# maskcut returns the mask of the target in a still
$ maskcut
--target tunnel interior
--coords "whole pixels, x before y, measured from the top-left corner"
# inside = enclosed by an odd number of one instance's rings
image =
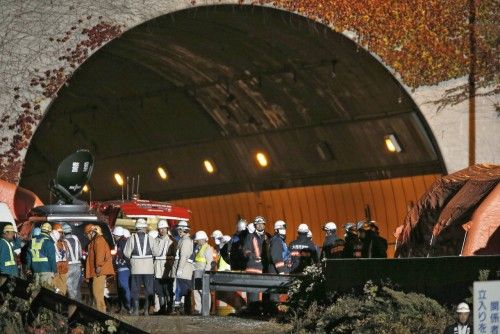
[[[58,163],[75,150],[85,148],[92,152],[96,161],[90,186],[94,200],[118,199],[121,191],[112,178],[115,172],[130,176],[141,175],[141,197],[159,200],[175,200],[229,194],[386,179],[445,172],[444,164],[433,136],[416,105],[394,77],[376,58],[348,38],[321,24],[291,13],[269,8],[246,6],[207,6],[180,11],[156,18],[132,29],[103,47],[78,68],[52,104],[36,132],[27,153],[20,184],[38,194],[43,201],[49,201],[48,182],[55,174]],[[391,134],[401,148],[401,152],[389,152],[384,139]],[[267,167],[260,167],[255,157],[258,152],[264,153],[268,161]],[[216,171],[210,175],[204,168],[204,159],[212,162]],[[167,171],[168,179],[163,181],[156,173],[160,165]]]

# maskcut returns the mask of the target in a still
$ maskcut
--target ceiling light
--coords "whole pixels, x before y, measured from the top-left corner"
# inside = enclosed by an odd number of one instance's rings
[[[268,160],[265,154],[261,152],[258,152],[255,157],[258,163],[261,167],[267,167],[268,165]]]
[[[211,161],[206,159],[203,163],[204,163],[204,166],[207,171],[207,172],[211,174],[215,172],[215,164]]]
[[[115,173],[114,175],[115,181],[116,181],[118,185],[123,186],[124,183],[123,178],[119,173]]]
[[[402,149],[398,142],[396,138],[393,134],[392,134],[384,136],[384,139],[386,147],[389,152],[396,152],[398,153],[402,151]]]
[[[82,188],[83,192],[88,192],[89,190],[89,189],[88,185],[84,185],[83,190]]]
[[[168,176],[168,175],[166,171],[163,167],[159,166],[157,169],[157,171],[161,179],[166,180],[167,180]]]

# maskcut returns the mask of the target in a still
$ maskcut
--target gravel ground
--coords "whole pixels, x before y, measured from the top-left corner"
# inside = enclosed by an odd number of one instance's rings
[[[270,321],[257,320],[230,316],[225,317],[213,316],[206,317],[194,316],[151,316],[147,317],[141,316],[137,317],[129,316],[122,316],[121,319],[135,326],[151,333],[221,333],[260,333],[285,333],[290,329],[289,326]]]

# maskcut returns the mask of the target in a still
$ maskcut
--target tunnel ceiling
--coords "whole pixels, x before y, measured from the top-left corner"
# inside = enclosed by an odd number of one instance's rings
[[[443,171],[442,163],[431,133],[423,123],[415,105],[399,84],[378,61],[350,40],[326,27],[299,16],[267,8],[236,6],[217,6],[186,10],[163,16],[130,30],[98,51],[78,69],[53,103],[34,136],[27,154],[21,185],[35,191],[43,199],[48,200],[47,183],[54,175],[58,164],[66,155],[79,148],[87,148],[95,155],[96,162],[91,183],[94,200],[120,197],[120,191],[112,179],[117,171],[129,176],[141,174],[141,196],[164,200],[235,192],[391,177]],[[388,153],[383,142],[386,134],[395,134],[403,150],[399,153]],[[258,151],[265,151],[269,158],[269,167],[264,169],[257,166],[254,155]],[[207,157],[217,165],[217,173],[210,175],[205,171],[202,162]],[[155,170],[160,164],[167,169],[170,176],[168,182],[161,181]]]

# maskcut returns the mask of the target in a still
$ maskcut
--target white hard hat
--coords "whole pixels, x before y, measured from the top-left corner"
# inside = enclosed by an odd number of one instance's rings
[[[322,228],[326,231],[330,231],[337,230],[337,227],[335,223],[333,222],[330,222],[326,223],[324,227]]]
[[[467,303],[462,302],[462,303],[459,304],[456,311],[458,313],[470,313],[470,309]]]
[[[153,238],[157,238],[159,234],[160,233],[156,230],[152,230],[148,232],[148,235],[152,237]]]
[[[145,219],[141,218],[140,218],[136,220],[135,228],[138,229],[147,228],[147,223]]]
[[[230,241],[231,240],[231,236],[227,235],[224,235],[223,238],[223,242],[226,243]]]
[[[249,233],[254,233],[255,231],[255,227],[254,223],[251,223],[247,225],[247,229]]]
[[[223,236],[222,232],[220,230],[217,230],[213,231],[213,232],[211,236],[213,237],[211,238],[222,238]]]
[[[157,225],[157,227],[158,229],[163,228],[168,228],[168,224],[166,220],[162,219],[161,221],[160,219]]]
[[[118,236],[123,236],[124,234],[124,228],[120,226],[115,226],[113,230],[113,235]]]
[[[282,220],[277,220],[274,225],[274,228],[275,230],[280,229],[286,229],[286,223]]]
[[[180,220],[178,224],[177,225],[177,229],[186,230],[190,229],[189,228],[188,222],[184,220]]]
[[[256,216],[254,219],[254,223],[253,221],[254,225],[261,223],[259,224],[266,224],[266,223],[265,219],[261,216]]]
[[[307,233],[307,237],[312,238],[313,234],[312,236],[312,231],[309,230]]]
[[[243,231],[246,227],[247,225],[247,221],[244,219],[239,219],[237,223],[237,231],[239,232]]]
[[[306,224],[303,223],[298,226],[298,232],[301,233],[307,233],[309,230],[309,228],[307,224]]]
[[[208,242],[208,237],[205,231],[198,231],[195,233],[195,237],[194,239],[195,241],[200,240],[207,240]]]
[[[129,230],[128,229],[124,229],[123,234],[123,235],[125,238],[129,238],[131,235]]]

